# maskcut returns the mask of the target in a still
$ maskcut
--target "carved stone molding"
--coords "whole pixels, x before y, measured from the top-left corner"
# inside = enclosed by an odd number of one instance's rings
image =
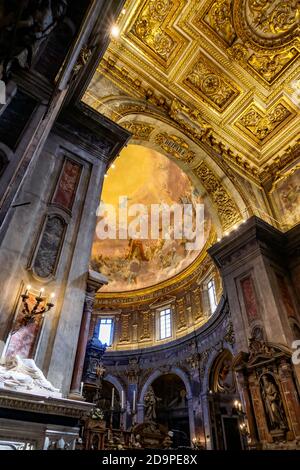
[[[226,190],[219,179],[208,166],[204,162],[194,170],[196,175],[200,178],[201,182],[207,191],[213,202],[216,207],[219,216],[221,221],[222,226],[225,231],[234,225],[242,219],[242,217],[235,203]]]
[[[134,139],[138,139],[148,141],[152,132],[153,132],[154,128],[154,127],[144,122],[132,121],[121,121],[121,126],[131,132]]]
[[[9,391],[1,392],[0,399],[0,407],[16,410],[31,412],[64,416],[79,419],[87,413],[93,408],[93,404],[84,402],[80,402],[72,400],[63,399],[45,398],[43,396],[43,400],[38,396]]]

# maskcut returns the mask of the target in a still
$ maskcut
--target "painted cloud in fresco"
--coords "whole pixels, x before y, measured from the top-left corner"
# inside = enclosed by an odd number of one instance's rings
[[[194,261],[201,251],[186,251],[185,246],[186,240],[101,240],[95,235],[92,251],[91,268],[104,274],[109,280],[109,285],[101,289],[102,292],[118,292],[143,288],[154,285],[170,278],[179,273]],[[105,181],[101,200],[106,204],[113,204],[118,212],[119,196],[128,196],[128,207],[132,204],[141,203],[150,208],[151,204],[165,203],[169,205],[176,203],[194,204],[203,202],[198,192],[192,185],[185,173],[174,163],[166,157],[151,149],[139,146],[129,145],[121,154],[115,163],[115,169],[110,169],[108,177]],[[211,227],[211,222],[205,211],[205,243]]]

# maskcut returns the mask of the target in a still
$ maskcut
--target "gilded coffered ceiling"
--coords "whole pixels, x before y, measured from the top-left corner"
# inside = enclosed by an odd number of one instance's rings
[[[120,36],[113,39],[84,97],[84,101],[130,130],[134,136],[147,140],[153,129],[134,116],[154,116],[162,122],[170,124],[209,153],[216,163],[246,177],[257,184],[265,183],[270,176],[284,167],[293,148],[298,148],[300,95],[299,38],[300,4],[298,0],[128,0],[118,22]]]

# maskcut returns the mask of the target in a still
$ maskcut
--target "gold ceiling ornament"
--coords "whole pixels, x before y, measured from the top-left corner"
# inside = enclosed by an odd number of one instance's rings
[[[192,163],[194,160],[196,155],[195,152],[191,151],[189,145],[185,140],[180,137],[176,135],[172,135],[165,133],[160,133],[156,136],[154,140],[156,144],[160,146],[163,150],[177,159],[187,163]]]
[[[171,108],[169,114],[172,120],[180,126],[180,130],[188,135],[197,143],[201,143],[213,151],[218,157],[226,160],[230,163],[232,163],[240,168],[250,176],[258,179],[259,170],[255,166],[250,164],[248,160],[235,152],[219,138],[216,135],[211,127],[203,120],[202,115],[198,110],[188,107],[175,98],[172,102]]]
[[[299,51],[294,47],[291,48],[284,51],[274,52],[266,51],[258,53],[252,51],[242,43],[237,42],[227,49],[228,56],[244,67],[251,73],[254,71],[259,79],[264,81],[266,84],[270,85],[281,76],[281,75],[299,56]]]
[[[280,77],[282,73],[292,65],[299,55],[299,25],[300,13],[299,0],[215,0],[208,3],[208,8],[195,16],[193,22],[200,31],[203,25],[209,37],[213,33],[225,49],[229,57],[233,59],[247,69],[249,73],[255,72],[258,78],[268,85],[272,83]]]
[[[178,14],[182,9],[185,4],[185,0],[144,0],[138,9],[138,13],[128,34],[131,39],[140,47],[152,56],[152,58],[165,68],[168,68],[186,41],[172,26]]]
[[[236,172],[243,174],[257,184],[265,183],[267,169],[275,157],[281,153],[288,144],[288,140],[295,141],[297,133],[297,122],[300,118],[296,116],[297,99],[289,85],[298,78],[297,66],[299,62],[298,3],[281,0],[201,0],[195,2],[184,0],[126,0],[126,15],[121,15],[118,23],[121,33],[118,39],[112,41],[89,90],[88,103],[118,122],[131,115],[127,120],[145,120],[140,115],[154,118],[172,126],[174,130],[183,133],[210,155],[221,168],[224,161]],[[264,132],[269,133],[265,139],[261,139],[241,123],[236,124],[250,110],[250,103],[260,112],[266,110],[261,118],[268,118],[274,104],[281,103],[294,113],[279,124],[272,119],[276,126],[271,130],[271,122],[265,122]],[[153,30],[153,44],[140,28],[143,37],[139,39],[134,29],[140,19]],[[230,96],[227,103],[225,91],[217,93],[222,87],[221,80],[228,82],[240,93],[230,102]],[[170,53],[163,55],[159,48],[155,48],[164,34],[173,40]],[[207,60],[207,66],[211,72],[205,82],[203,69],[192,72],[200,56]],[[98,92],[102,74],[105,78],[103,87],[107,86],[107,95]],[[107,84],[108,79],[113,84],[114,94]],[[185,81],[191,72],[193,83]],[[267,18],[268,24],[264,24],[259,19]],[[95,99],[103,100],[103,105]],[[296,6],[292,12],[291,5]]]
[[[237,33],[238,37],[246,41],[250,41],[254,44],[264,48],[274,49],[275,47],[282,48],[287,44],[290,44],[293,40],[298,38],[299,32],[300,7],[299,0],[233,0],[233,10],[235,29]]]
[[[299,51],[294,47],[283,52],[267,53],[262,53],[252,54],[248,61],[249,66],[263,79],[270,84],[279,77],[282,72],[297,59],[299,55]]]
[[[239,92],[234,84],[224,77],[221,72],[217,70],[216,66],[210,64],[208,60],[203,57],[199,57],[187,74],[184,80],[184,83],[203,99],[210,104],[220,112],[223,112],[235,99],[239,94]]]
[[[200,180],[211,199],[212,199],[213,203],[217,210],[218,215],[220,219],[223,230],[226,231],[242,220],[242,216],[236,204],[222,184],[222,182],[203,161],[197,168],[193,170],[195,174]]]
[[[229,45],[233,43],[236,37],[236,34],[233,22],[232,7],[232,0],[218,0],[213,2],[211,6],[208,10],[204,16],[204,20],[220,37],[223,40]]]
[[[283,103],[279,103],[269,111],[265,112],[254,105],[251,106],[246,113],[244,113],[240,119],[236,123],[237,126],[248,133],[258,141],[263,143],[269,138],[270,134],[274,131],[287,119],[293,117],[293,112],[289,109]]]
[[[227,52],[228,56],[234,60],[242,65],[246,64],[247,63],[247,59],[249,55],[249,49],[246,47],[241,43],[236,43],[227,49]]]
[[[130,132],[132,133],[132,138],[135,139],[144,140],[149,141],[150,136],[153,131],[155,128],[152,126],[144,122],[132,121],[124,121],[119,123],[122,127],[126,129]]]
[[[287,147],[281,155],[275,157],[271,164],[266,165],[263,175],[266,180],[272,178],[272,182],[280,178],[280,175],[285,174],[285,169],[295,161],[299,160],[300,156],[300,137],[295,143]]]

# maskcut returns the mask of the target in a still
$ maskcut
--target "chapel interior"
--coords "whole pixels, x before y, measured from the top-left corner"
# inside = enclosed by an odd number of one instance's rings
[[[300,450],[300,42],[299,37],[300,3],[293,0],[0,0],[0,450],[114,450],[135,449],[259,450]],[[201,240],[191,249],[187,249],[188,234],[175,238],[175,228],[166,234],[162,222],[155,237],[137,238],[124,236],[124,225],[118,223],[131,206],[160,206],[202,208]],[[152,218],[145,214],[138,221],[148,222],[147,234],[154,227]],[[175,223],[175,208],[169,219]]]

